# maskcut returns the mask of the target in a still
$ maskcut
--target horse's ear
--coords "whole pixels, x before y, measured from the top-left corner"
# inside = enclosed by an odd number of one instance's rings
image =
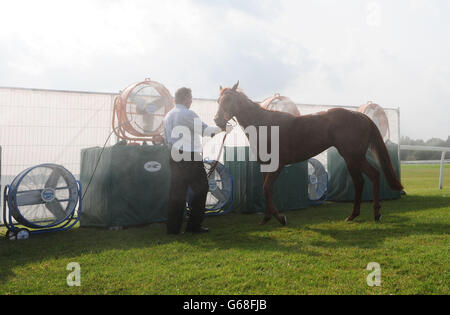
[[[233,86],[232,90],[235,91],[236,91],[238,87],[240,82],[239,81]]]

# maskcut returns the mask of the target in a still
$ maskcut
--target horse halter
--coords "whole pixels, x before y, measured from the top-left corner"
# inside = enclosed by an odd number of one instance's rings
[[[217,102],[219,106],[218,110],[218,114],[220,113],[222,117],[221,116],[222,121],[223,119],[224,125],[227,125],[228,121],[232,119],[233,119],[234,116],[233,113],[230,113],[229,110],[224,110],[223,105],[223,100],[227,93],[234,92],[233,90],[225,89],[221,94],[218,99]],[[226,116],[231,117],[227,119],[228,118]]]
[[[218,164],[224,148],[226,139],[228,135],[228,133],[225,133],[221,146],[218,156],[215,162],[209,171],[207,175],[208,179],[212,175],[217,167]],[[219,109],[221,105],[220,102],[223,96],[222,94],[218,99]],[[226,123],[226,128],[233,126],[231,125],[228,120]],[[235,118],[233,117],[230,119],[236,122],[236,126],[238,124]]]

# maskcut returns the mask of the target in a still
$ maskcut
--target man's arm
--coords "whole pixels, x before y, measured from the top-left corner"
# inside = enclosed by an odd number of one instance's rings
[[[209,126],[201,120],[201,119],[195,112],[191,111],[192,115],[192,119],[194,122],[193,126],[196,123],[201,125],[202,136],[205,137],[214,137],[214,136],[222,131],[219,127],[215,126]]]
[[[221,132],[222,132],[221,128],[220,128],[216,126],[209,126],[206,124],[204,124],[203,127],[203,136],[208,137],[213,137]]]

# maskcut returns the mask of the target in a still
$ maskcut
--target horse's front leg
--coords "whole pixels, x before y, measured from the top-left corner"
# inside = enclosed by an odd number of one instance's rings
[[[279,168],[276,172],[270,173],[265,173],[264,178],[264,193],[266,200],[266,210],[264,219],[259,224],[264,225],[270,220],[272,215],[284,226],[287,222],[286,216],[281,216],[275,206],[273,202],[273,186],[276,180],[281,172],[282,168]]]

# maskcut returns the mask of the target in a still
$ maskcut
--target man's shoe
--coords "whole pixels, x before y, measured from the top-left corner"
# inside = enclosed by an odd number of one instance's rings
[[[186,229],[186,233],[191,233],[195,234],[208,233],[209,231],[209,229],[205,227],[198,227],[200,228],[191,229],[193,228],[188,228]]]

